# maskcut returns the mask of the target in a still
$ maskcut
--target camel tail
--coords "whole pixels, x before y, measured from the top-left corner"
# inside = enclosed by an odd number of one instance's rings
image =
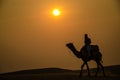
[[[103,63],[102,56],[101,54],[100,62]]]
[[[99,61],[102,63],[103,63],[103,60]]]
[[[99,54],[100,62],[103,63],[102,56],[101,52],[99,52]]]

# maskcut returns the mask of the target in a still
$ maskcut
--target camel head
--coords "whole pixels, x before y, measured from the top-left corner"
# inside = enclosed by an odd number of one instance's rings
[[[65,45],[69,48],[75,47],[73,45],[73,44],[74,43],[68,43]]]
[[[66,45],[76,56],[76,57],[80,58],[81,56],[79,51],[76,51],[78,50],[74,47],[73,43],[67,43]]]

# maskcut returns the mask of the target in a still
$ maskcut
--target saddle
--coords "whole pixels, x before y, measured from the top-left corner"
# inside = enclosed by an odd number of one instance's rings
[[[97,56],[101,57],[102,55],[99,50],[99,49],[98,45],[89,45],[90,47],[90,56],[89,57]],[[88,56],[87,48],[85,44],[80,50],[80,52],[81,52],[83,56]]]

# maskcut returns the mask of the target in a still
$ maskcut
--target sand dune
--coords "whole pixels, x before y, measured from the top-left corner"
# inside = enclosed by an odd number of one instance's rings
[[[103,77],[102,73],[100,72],[99,71],[98,77],[94,77],[94,74],[95,68],[91,69],[92,76],[90,77],[87,76],[87,71],[85,70],[84,69],[83,76],[81,79],[79,77],[79,70],[70,70],[55,68],[50,68],[40,69],[26,70],[14,72],[2,74],[0,74],[0,80],[116,80],[120,80],[120,65],[116,65],[114,66],[109,66],[105,67],[106,77]]]

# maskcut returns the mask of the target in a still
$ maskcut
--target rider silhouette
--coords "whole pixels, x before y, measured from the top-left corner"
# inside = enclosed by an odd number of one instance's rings
[[[87,53],[87,57],[90,57],[91,56],[90,49],[91,40],[88,36],[88,34],[85,34],[84,37],[84,41],[86,50],[88,54]]]

